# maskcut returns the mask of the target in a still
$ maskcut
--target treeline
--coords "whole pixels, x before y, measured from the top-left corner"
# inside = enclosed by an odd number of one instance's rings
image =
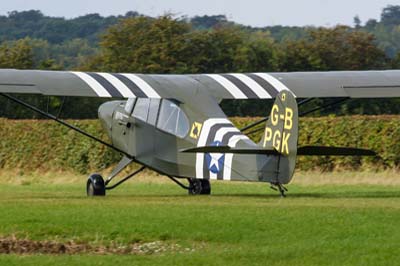
[[[0,119],[0,134],[2,138],[0,145],[0,169],[27,171],[46,171],[50,170],[63,171],[69,171],[86,174],[113,166],[120,158],[119,154],[98,143],[52,121],[20,120],[14,120]],[[399,116],[354,116],[356,117],[326,118],[300,118],[299,146],[312,145],[322,145],[367,148],[375,151],[377,156],[373,157],[307,156],[298,157],[297,170],[320,170],[324,171],[341,170],[365,170],[378,171],[388,169],[398,169],[400,165],[400,121]],[[68,121],[93,135],[108,141],[98,120],[81,120],[75,121]],[[241,118],[233,118],[232,120],[236,126],[241,127],[257,119]],[[257,135],[253,135],[254,140],[260,140],[262,132]]]
[[[397,31],[400,24],[400,6],[389,6],[383,10],[381,21],[368,21],[363,27],[359,20],[355,27],[341,26],[330,28],[294,28],[291,34],[290,28],[281,31],[275,30],[247,28],[228,21],[223,16],[186,18],[174,18],[167,16],[156,18],[142,16],[134,12],[129,12],[125,16],[103,18],[97,15],[89,15],[70,20],[46,17],[38,11],[14,12],[0,18],[1,37],[4,41],[0,45],[0,68],[37,69],[73,69],[85,71],[123,72],[142,73],[212,73],[310,71],[391,69],[400,67],[400,56],[391,57],[381,45],[376,36],[366,29],[381,29]],[[338,114],[383,114],[400,113],[400,101],[396,99],[384,100],[375,100],[362,101],[352,100],[333,110]],[[227,114],[241,116],[245,115],[260,116],[268,113],[268,101],[225,101],[222,105]],[[68,106],[66,117],[77,118],[95,118],[99,100],[73,99]],[[62,103],[61,99],[53,97],[49,99],[25,96],[27,100],[37,105],[56,110]],[[6,108],[1,115],[13,118],[24,118],[29,117],[24,110],[11,106],[11,113]],[[394,36],[390,41],[392,48],[400,44]],[[322,99],[312,103],[308,108],[328,101]],[[0,103],[3,107],[11,105],[2,98]],[[76,104],[80,108],[71,108],[72,103]],[[7,36],[6,30],[7,26],[11,30]],[[273,37],[286,32],[285,36]],[[317,111],[316,115],[326,114]],[[96,39],[101,31],[100,40]]]

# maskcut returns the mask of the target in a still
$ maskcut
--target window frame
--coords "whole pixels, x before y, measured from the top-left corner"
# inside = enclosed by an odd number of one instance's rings
[[[155,128],[156,128],[161,131],[169,134],[182,139],[185,139],[188,135],[190,131],[190,121],[188,116],[185,111],[180,107],[181,103],[175,100],[171,99],[162,99],[160,102],[158,110],[157,120],[156,121]],[[175,127],[175,132],[173,133],[166,130],[160,127],[159,126],[159,122],[161,114],[161,112],[163,104],[165,101],[170,102],[176,105],[180,111],[181,112],[183,113],[187,124],[187,129],[184,135],[183,136],[179,136],[176,129],[178,128],[180,112],[178,114]]]
[[[134,117],[132,118],[137,119],[146,123],[147,123],[148,118],[150,109],[150,98],[137,98],[137,100],[135,102],[134,108],[132,110],[131,117]],[[135,109],[140,99],[144,100],[148,100],[147,110],[146,117],[144,120],[142,117],[139,117],[135,116]]]
[[[131,116],[136,105],[137,101],[138,98],[128,98],[128,99],[125,104],[124,109],[126,113],[130,116]],[[130,100],[133,100],[133,103],[131,108],[130,111],[128,111],[126,110],[126,106]]]

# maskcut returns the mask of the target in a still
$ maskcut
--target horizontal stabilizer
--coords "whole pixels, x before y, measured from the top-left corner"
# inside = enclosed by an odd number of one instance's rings
[[[376,154],[374,151],[365,149],[351,148],[337,147],[315,146],[306,146],[298,148],[297,155],[312,155],[321,156],[325,155],[340,156],[375,156]]]
[[[279,153],[275,150],[264,149],[256,148],[250,148],[242,149],[232,148],[228,146],[206,146],[202,147],[198,147],[180,150],[180,152],[189,153],[223,153],[244,154],[255,154],[274,155],[279,155]]]

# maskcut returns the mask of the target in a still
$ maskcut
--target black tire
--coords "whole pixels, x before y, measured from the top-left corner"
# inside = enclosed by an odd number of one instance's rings
[[[189,189],[188,191],[189,195],[210,195],[211,193],[211,186],[209,180],[203,179],[190,179],[190,184]]]
[[[211,185],[209,181],[210,180],[202,179],[201,180],[201,188],[202,186],[201,193],[199,194],[204,195],[210,195],[211,193]]]
[[[105,190],[105,185],[104,180],[101,175],[97,174],[91,174],[88,179],[86,188],[87,190],[87,196],[105,196],[106,194]]]

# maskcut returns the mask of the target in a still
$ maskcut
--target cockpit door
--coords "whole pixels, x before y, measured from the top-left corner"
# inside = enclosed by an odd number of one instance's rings
[[[154,153],[155,133],[155,126],[158,114],[159,104],[160,100],[158,99],[139,98],[134,108],[132,115],[132,122],[133,124],[129,150],[131,154],[138,157],[138,159],[149,164],[151,164]]]
[[[126,101],[121,103],[115,110],[113,115],[112,132],[112,139],[113,145],[122,150],[128,152],[131,144],[132,126],[132,120],[131,115],[133,107],[135,103],[136,98],[131,98]]]

